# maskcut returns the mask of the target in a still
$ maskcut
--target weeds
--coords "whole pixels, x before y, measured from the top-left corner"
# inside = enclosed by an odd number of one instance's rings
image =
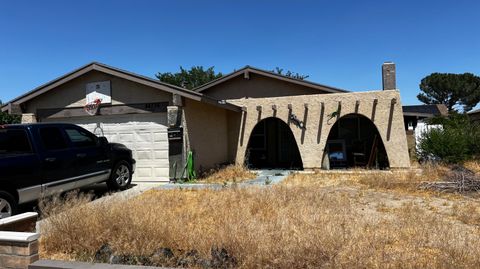
[[[41,257],[46,258],[63,256],[68,259],[92,261],[98,251],[107,245],[115,257],[138,263],[160,266],[266,268],[480,268],[480,232],[477,226],[456,222],[411,202],[393,209],[388,203],[378,203],[379,212],[370,213],[362,207],[372,199],[370,192],[365,192],[360,188],[356,194],[340,188],[325,188],[321,185],[311,184],[301,185],[295,180],[302,177],[313,182],[318,175],[296,174],[283,185],[274,185],[270,188],[227,188],[220,190],[173,190],[151,191],[132,199],[111,199],[93,203],[86,203],[81,199],[50,205],[48,217],[42,224]],[[385,182],[373,186],[395,188],[401,185],[389,185]],[[161,255],[166,249],[168,254],[168,259]],[[358,185],[373,184],[366,181]],[[475,219],[464,223],[476,223]],[[401,180],[410,180],[408,175]],[[362,182],[363,175],[357,179]]]
[[[250,171],[245,167],[241,165],[231,165],[218,169],[213,169],[203,174],[199,181],[203,183],[238,183],[247,180],[253,179],[257,176],[255,173]]]

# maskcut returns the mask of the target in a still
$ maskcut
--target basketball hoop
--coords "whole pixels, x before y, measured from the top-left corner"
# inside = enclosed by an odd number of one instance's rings
[[[98,109],[102,101],[102,100],[98,98],[93,101],[89,103],[87,103],[84,107],[84,109],[87,113],[88,114],[92,116],[96,115],[98,111]]]

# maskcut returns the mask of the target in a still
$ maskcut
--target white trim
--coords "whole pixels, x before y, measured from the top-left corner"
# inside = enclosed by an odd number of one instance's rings
[[[38,233],[15,232],[12,232],[0,231],[0,241],[9,241],[14,242],[29,243],[36,240],[40,237],[40,234]]]
[[[38,217],[38,213],[34,212],[27,212],[21,214],[5,218],[1,219],[0,220],[0,226],[2,225],[6,225],[10,224],[26,219],[36,217]]]

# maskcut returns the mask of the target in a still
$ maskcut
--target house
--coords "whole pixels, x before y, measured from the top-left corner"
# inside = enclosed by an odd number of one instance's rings
[[[433,104],[429,105],[408,105],[402,107],[406,134],[409,154],[412,160],[416,160],[417,142],[420,140],[423,133],[430,128],[437,128],[437,125],[430,125],[427,119],[438,117],[444,117],[448,116],[448,108],[443,104]]]
[[[133,150],[138,165],[133,181],[163,182],[182,175],[186,153],[190,151],[194,153],[196,169],[208,169],[224,163],[245,164],[252,168],[326,169],[359,166],[371,168],[408,168],[410,164],[407,147],[400,96],[395,83],[395,64],[386,62],[382,67],[382,73],[384,89],[379,91],[352,92],[303,80],[295,79],[248,66],[204,85],[192,91],[100,63],[93,62],[32,90],[12,100],[2,107],[2,111],[22,115],[22,122],[68,122],[80,125],[99,135],[105,135],[110,141],[124,143]],[[100,104],[98,110],[89,115],[85,109],[87,101],[96,101]]]
[[[474,110],[467,113],[467,114],[473,123],[474,122],[479,123],[480,125],[480,109],[476,109],[478,110]]]

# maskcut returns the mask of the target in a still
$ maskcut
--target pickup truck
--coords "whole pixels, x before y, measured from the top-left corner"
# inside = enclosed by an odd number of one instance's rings
[[[115,190],[127,188],[131,182],[135,167],[135,161],[132,157],[132,151],[122,144],[114,143],[109,143],[105,137],[98,137],[86,130],[73,124],[41,123],[34,124],[0,125],[0,219],[15,214],[19,204],[37,200],[42,197],[71,190],[88,185],[106,181],[109,188]]]

